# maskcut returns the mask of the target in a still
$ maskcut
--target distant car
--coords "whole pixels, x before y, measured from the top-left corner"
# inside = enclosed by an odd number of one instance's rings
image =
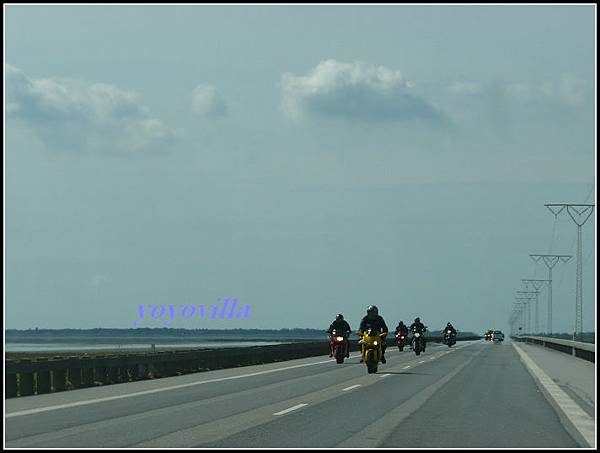
[[[487,330],[484,335],[484,339],[487,341],[491,341],[492,340],[493,330]]]
[[[504,335],[501,331],[497,330],[494,330],[492,334],[492,341],[503,341],[504,339]]]

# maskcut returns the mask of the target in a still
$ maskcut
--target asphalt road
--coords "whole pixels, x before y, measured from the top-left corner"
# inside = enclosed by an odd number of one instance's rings
[[[272,364],[201,373],[169,378],[6,400],[5,437],[7,447],[405,447],[575,447],[579,446],[562,426],[558,416],[546,400],[511,345],[476,342],[459,342],[454,348],[430,343],[426,353],[417,358],[413,352],[388,348],[387,365],[381,365],[378,374],[369,375],[355,352],[342,366],[324,356]]]

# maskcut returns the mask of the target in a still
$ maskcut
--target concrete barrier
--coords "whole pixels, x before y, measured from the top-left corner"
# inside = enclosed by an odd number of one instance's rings
[[[5,373],[5,398],[10,398],[18,396],[18,392],[17,377],[16,373]]]
[[[195,372],[281,361],[326,354],[329,346],[326,341],[310,342],[248,347],[216,349],[164,351],[160,352],[116,355],[101,355],[94,357],[61,357],[19,360],[5,360],[5,394],[7,398],[48,393],[86,387],[185,374]]]
[[[82,358],[82,387],[90,387],[94,385],[94,370],[91,358]]]
[[[526,336],[510,336],[513,341],[525,342],[532,344],[536,344],[578,357],[585,360],[590,361],[595,363],[595,344],[548,337]]]
[[[57,391],[61,391],[68,390],[67,379],[67,368],[63,368],[55,369],[51,368],[52,382],[52,390],[56,392]],[[55,359],[51,362],[53,366],[54,365],[60,366],[61,359]],[[45,367],[41,367],[41,371],[45,371],[46,369]],[[19,392],[22,397],[21,387]]]

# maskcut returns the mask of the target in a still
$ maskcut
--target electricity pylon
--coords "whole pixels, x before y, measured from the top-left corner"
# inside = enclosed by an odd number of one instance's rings
[[[577,226],[577,263],[576,286],[575,317],[575,323],[573,336],[574,340],[580,334],[583,328],[582,321],[582,292],[583,288],[582,277],[582,227],[589,218],[593,212],[595,205],[591,204],[570,204],[564,203],[562,204],[546,204],[545,206],[557,217],[565,208],[573,221]]]
[[[550,335],[552,334],[552,272],[553,267],[560,261],[564,263],[568,262],[573,255],[564,255],[542,254],[532,254],[528,256],[530,256],[536,263],[542,260],[548,269],[548,297],[547,318],[547,322],[546,333]]]
[[[520,315],[520,312],[517,307],[514,303],[512,309],[510,316],[509,317],[509,323],[511,327],[511,335],[514,335],[515,331],[515,324],[518,319]]]
[[[522,326],[520,330],[524,330],[526,329],[527,321],[527,313],[526,309],[528,305],[528,301],[526,301],[520,298],[516,298],[516,303],[515,301],[514,305],[516,308],[518,314],[517,315],[518,319],[520,316],[520,325]]]
[[[526,301],[527,305],[527,310],[526,314],[527,322],[527,333],[531,335],[531,309],[530,304],[531,306],[531,301],[535,300],[536,296],[536,291],[517,291],[517,295],[516,300],[519,301]]]
[[[515,330],[515,323],[521,318],[520,324],[523,325],[522,317],[523,313],[524,303],[514,302],[513,305],[511,314],[509,318],[509,323],[511,326],[511,335],[513,335]],[[520,334],[523,327],[520,327],[518,333]]]
[[[544,284],[549,282],[549,280],[535,279],[521,279],[525,285],[527,290],[531,284],[535,290],[535,331],[538,335],[540,333],[539,326],[539,297],[538,299],[540,289]]]

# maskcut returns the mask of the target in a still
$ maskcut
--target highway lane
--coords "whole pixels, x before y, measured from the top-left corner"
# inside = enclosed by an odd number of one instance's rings
[[[177,447],[275,447],[392,446],[508,446],[577,446],[564,429],[511,347],[480,342],[461,342],[453,349],[431,343],[426,353],[418,357],[408,351],[402,353],[388,347],[388,363],[381,366],[378,375],[367,375],[364,364],[359,364],[356,352],[345,365],[338,365],[324,356],[273,364],[216,371],[163,379],[15,399],[6,401],[6,447],[51,447]],[[503,420],[491,422],[481,415],[491,404]],[[448,408],[453,406],[464,413],[457,418]],[[69,407],[82,401],[89,403]]]
[[[224,439],[211,445],[217,447],[277,447],[305,446],[310,447],[567,447],[578,447],[575,442],[562,427],[555,413],[538,390],[535,383],[509,346],[494,344],[481,344],[475,347],[453,351],[453,355],[422,363],[413,373],[394,374],[377,384],[377,389],[367,388],[356,391],[353,395],[339,398],[334,405],[326,403],[308,407],[293,415]],[[490,410],[494,413],[492,418],[488,417]]]
[[[286,362],[201,373],[150,381],[146,381],[6,400],[6,409],[8,413],[6,440],[11,441],[36,434],[51,433],[46,437],[56,437],[56,432],[69,429],[79,435],[86,424],[88,430],[94,432],[93,424],[109,420],[103,425],[112,424],[116,420],[130,417],[132,421],[142,419],[152,427],[151,433],[142,425],[125,434],[141,441],[152,435],[175,431],[233,414],[237,410],[242,411],[286,400],[354,378],[365,378],[365,366],[358,366],[358,356],[355,352],[347,364],[339,366],[326,357],[316,357]],[[13,417],[23,411],[33,411],[100,399],[96,403]],[[108,442],[112,445],[121,445],[118,433],[107,438],[99,438],[99,442]],[[169,417],[165,421],[165,410],[178,414],[176,418]],[[133,397],[129,395],[144,392],[157,392]],[[211,407],[211,415],[204,407]],[[118,423],[117,430],[125,425]],[[108,401],[103,400],[107,398],[118,398]]]
[[[416,413],[395,429],[382,445],[388,447],[402,445],[428,447],[438,446],[439,439],[443,439],[446,447],[523,447],[578,447],[561,425],[557,415],[540,392],[532,377],[519,360],[510,344],[495,344],[491,343],[485,354],[478,354],[469,365],[428,400]]]

